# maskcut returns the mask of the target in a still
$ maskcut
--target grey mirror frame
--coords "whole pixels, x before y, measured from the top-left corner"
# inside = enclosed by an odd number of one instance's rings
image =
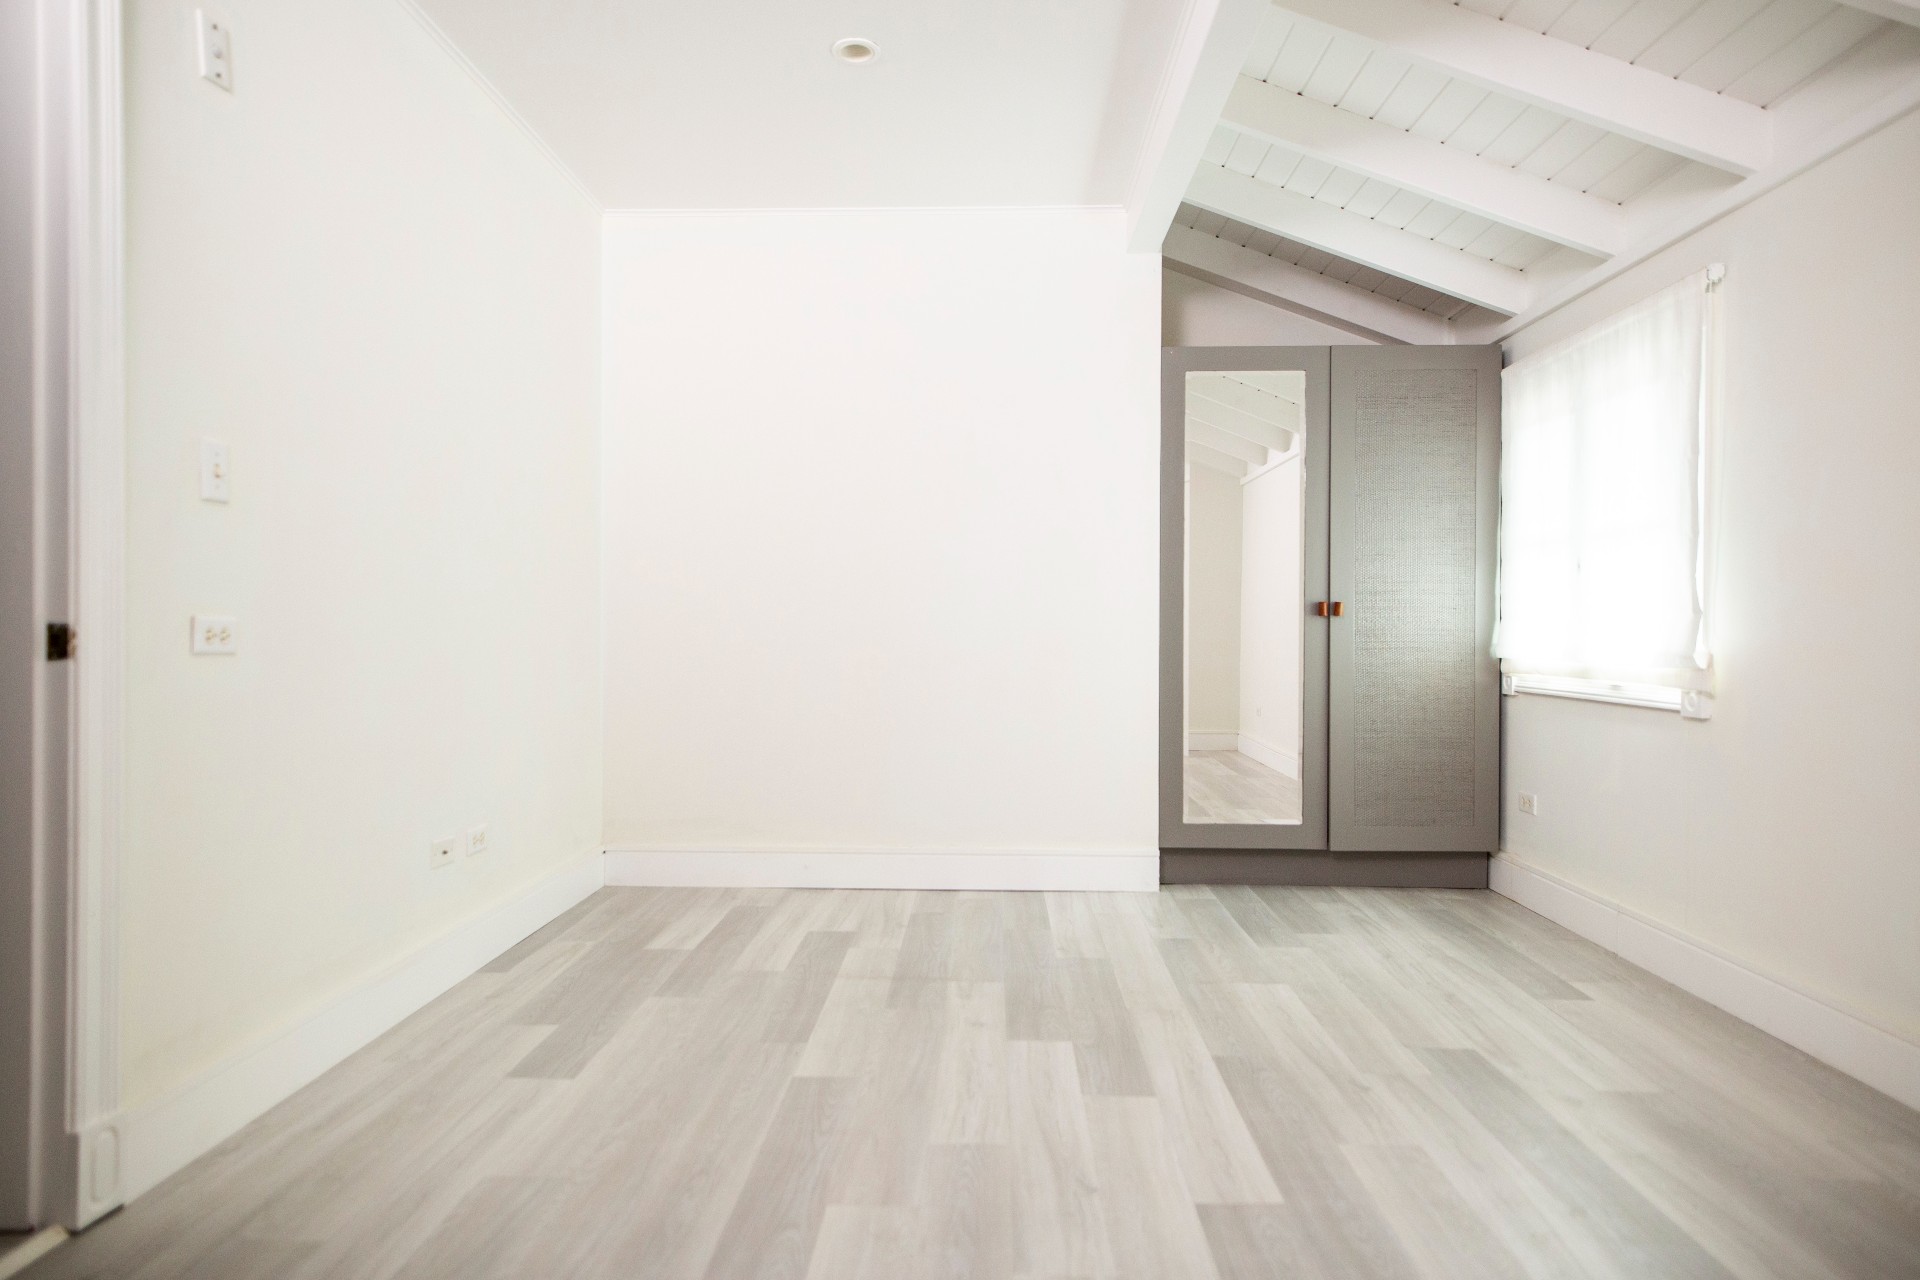
[[[1164,849],[1326,849],[1328,845],[1328,627],[1311,613],[1311,603],[1327,598],[1331,396],[1331,353],[1327,347],[1175,347],[1162,351],[1162,387],[1159,845]],[[1187,823],[1184,816],[1184,552],[1185,382],[1187,373],[1238,371],[1299,371],[1305,374],[1303,469],[1305,479],[1303,608],[1308,614],[1303,632],[1302,821],[1298,824],[1237,824]]]

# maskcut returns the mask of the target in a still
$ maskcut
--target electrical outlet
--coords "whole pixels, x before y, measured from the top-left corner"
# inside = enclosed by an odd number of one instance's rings
[[[1536,794],[1522,791],[1518,795],[1518,806],[1520,811],[1525,814],[1537,816],[1539,812],[1539,802]]]
[[[456,840],[451,836],[434,842],[430,851],[430,869],[438,869],[453,865],[455,858]]]
[[[237,625],[234,617],[213,615],[195,615],[191,620],[191,652],[195,655],[231,655],[237,653]]]
[[[203,501],[227,503],[230,495],[229,478],[228,447],[222,442],[205,438],[201,443],[200,462],[199,495]]]
[[[487,827],[482,823],[471,828],[466,832],[466,856],[471,857],[486,853],[489,847]]]
[[[195,15],[199,76],[231,94],[233,88],[230,29],[226,20],[206,9],[197,9]]]

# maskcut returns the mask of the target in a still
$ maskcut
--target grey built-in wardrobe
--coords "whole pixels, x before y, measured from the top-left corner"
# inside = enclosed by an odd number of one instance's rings
[[[1164,881],[1483,886],[1499,827],[1499,683],[1491,646],[1494,622],[1500,355],[1497,347],[1344,346],[1328,348],[1168,348],[1163,355],[1162,613],[1160,825]],[[1220,399],[1256,399],[1282,375],[1298,390],[1292,452],[1299,501],[1298,660],[1297,820],[1274,822],[1195,821],[1187,804],[1189,736],[1185,618],[1190,432],[1214,429],[1189,414],[1232,419],[1238,411],[1193,398],[1220,373],[1243,379]]]

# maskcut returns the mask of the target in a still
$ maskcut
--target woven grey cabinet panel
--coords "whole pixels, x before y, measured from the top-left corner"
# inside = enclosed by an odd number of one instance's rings
[[[1497,676],[1490,655],[1493,490],[1498,372],[1497,354],[1482,348],[1381,348],[1334,352],[1333,592],[1346,611],[1332,622],[1331,740],[1333,848],[1375,850],[1491,850],[1497,836]]]
[[[1354,525],[1354,576],[1350,616],[1355,684],[1352,706],[1355,752],[1369,766],[1355,776],[1354,818],[1368,827],[1428,827],[1471,822],[1474,807],[1475,463],[1477,424],[1476,376],[1472,370],[1428,371],[1378,370],[1356,374],[1354,469],[1361,507]]]

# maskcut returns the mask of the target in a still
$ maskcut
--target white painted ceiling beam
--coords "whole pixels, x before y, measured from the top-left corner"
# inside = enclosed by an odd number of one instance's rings
[[[1534,289],[1521,272],[1487,261],[1395,228],[1218,166],[1203,163],[1196,172],[1187,194],[1188,202],[1221,215],[1508,315],[1526,310]]]
[[[1200,160],[1233,82],[1270,9],[1267,0],[1201,0],[1188,6],[1180,38],[1164,78],[1126,201],[1128,249],[1133,252],[1156,253],[1176,214],[1189,177]]]
[[[1218,403],[1260,422],[1277,425],[1279,429],[1291,432],[1299,429],[1302,417],[1301,406],[1297,401],[1265,390],[1233,374],[1220,374],[1189,379],[1189,404],[1196,400]]]
[[[1186,459],[1188,463],[1218,471],[1240,478],[1248,473],[1247,464],[1239,459],[1189,440],[1185,447]]]
[[[1186,398],[1186,415],[1189,423],[1203,423],[1218,431],[1229,434],[1263,450],[1270,449],[1283,452],[1292,447],[1294,431],[1280,423],[1238,410],[1218,401],[1199,396],[1190,385]]]
[[[1848,7],[1907,25],[1920,27],[1920,0],[1840,0]]]
[[[1197,444],[1238,459],[1254,467],[1263,466],[1268,460],[1268,449],[1208,423],[1188,413],[1185,423],[1185,436],[1190,443]]]
[[[1599,257],[1609,257],[1621,247],[1624,217],[1619,206],[1565,186],[1558,186],[1520,171],[1243,75],[1228,100],[1221,122],[1242,133],[1454,207],[1469,210],[1502,224]]]
[[[1279,7],[1300,19],[1355,34],[1408,60],[1487,89],[1739,175],[1752,174],[1767,165],[1772,151],[1772,123],[1760,107],[1438,0],[1287,0]]]
[[[1446,319],[1185,226],[1170,229],[1162,250],[1168,260],[1201,276],[1229,285],[1256,299],[1307,313],[1380,340],[1416,344],[1447,344],[1453,340]]]

